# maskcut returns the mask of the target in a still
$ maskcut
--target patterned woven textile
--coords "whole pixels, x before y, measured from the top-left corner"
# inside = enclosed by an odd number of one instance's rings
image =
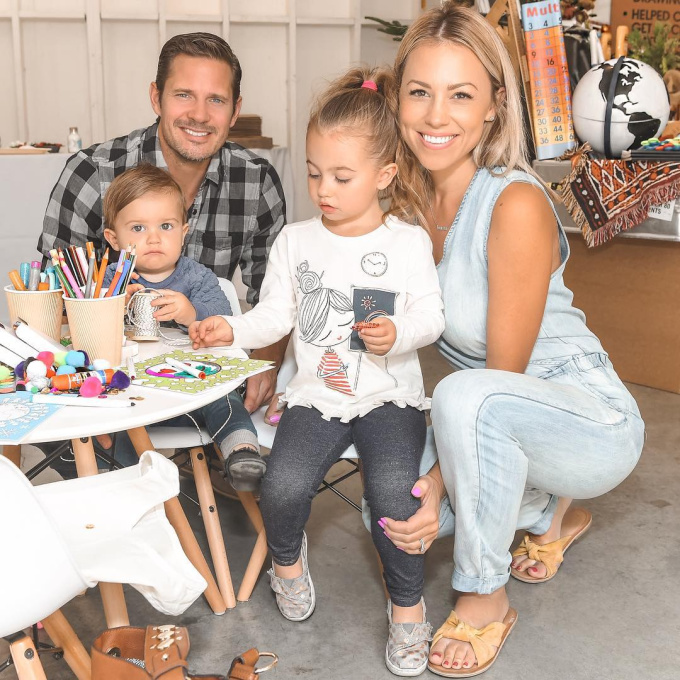
[[[631,229],[645,220],[651,206],[673,200],[680,195],[680,162],[631,161],[596,159],[590,155],[588,145],[583,145],[571,156],[572,172],[562,183],[561,194],[566,207],[581,230],[589,247],[601,245],[622,231]]]

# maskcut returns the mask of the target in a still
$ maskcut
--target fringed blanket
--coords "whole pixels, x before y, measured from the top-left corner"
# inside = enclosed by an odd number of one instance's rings
[[[680,195],[680,162],[633,161],[594,159],[588,153],[589,147],[585,145],[571,155],[572,169],[570,175],[562,183],[562,198],[566,207],[581,230],[589,247],[601,245],[622,231],[632,229],[647,218],[650,207],[673,200]]]

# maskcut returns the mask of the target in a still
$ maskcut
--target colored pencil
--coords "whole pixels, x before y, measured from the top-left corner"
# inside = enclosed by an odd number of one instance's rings
[[[101,261],[99,267],[97,282],[93,296],[95,298],[100,297],[100,293],[101,291],[109,258],[109,248],[107,248]]]
[[[82,299],[84,298],[83,294],[68,266],[66,263],[63,253],[59,250],[60,261],[61,267],[67,279],[71,285],[76,298]]]
[[[116,287],[121,276],[125,260],[124,256],[119,259],[114,276],[112,280],[104,297],[111,297],[113,294]]]

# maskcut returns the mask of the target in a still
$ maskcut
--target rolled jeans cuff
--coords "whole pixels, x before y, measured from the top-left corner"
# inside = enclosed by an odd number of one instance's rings
[[[548,531],[552,522],[556,508],[559,499],[558,496],[553,494],[537,522],[526,529],[529,533],[540,536]]]
[[[488,577],[479,578],[466,576],[454,569],[452,580],[452,588],[460,592],[473,592],[479,594],[490,594],[494,592],[505,585],[509,579],[509,572],[505,574]]]

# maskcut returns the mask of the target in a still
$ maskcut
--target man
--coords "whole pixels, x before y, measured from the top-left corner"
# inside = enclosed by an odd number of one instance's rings
[[[236,123],[241,107],[240,84],[242,72],[237,57],[223,38],[207,33],[177,35],[167,41],[160,52],[156,80],[150,86],[151,105],[158,118],[152,126],[86,149],[70,158],[50,197],[38,248],[47,257],[51,248],[93,242],[99,251],[103,251],[102,199],[112,180],[127,169],[145,161],[166,169],[181,187],[185,198],[189,228],[183,253],[210,268],[220,277],[232,278],[238,265],[247,290],[247,301],[253,305],[257,303],[271,245],[285,223],[285,200],[278,175],[267,161],[227,140],[230,128]],[[248,379],[245,401],[246,407],[251,413],[274,395],[276,372],[269,371]],[[274,360],[280,366],[285,342],[253,353],[253,358]]]

